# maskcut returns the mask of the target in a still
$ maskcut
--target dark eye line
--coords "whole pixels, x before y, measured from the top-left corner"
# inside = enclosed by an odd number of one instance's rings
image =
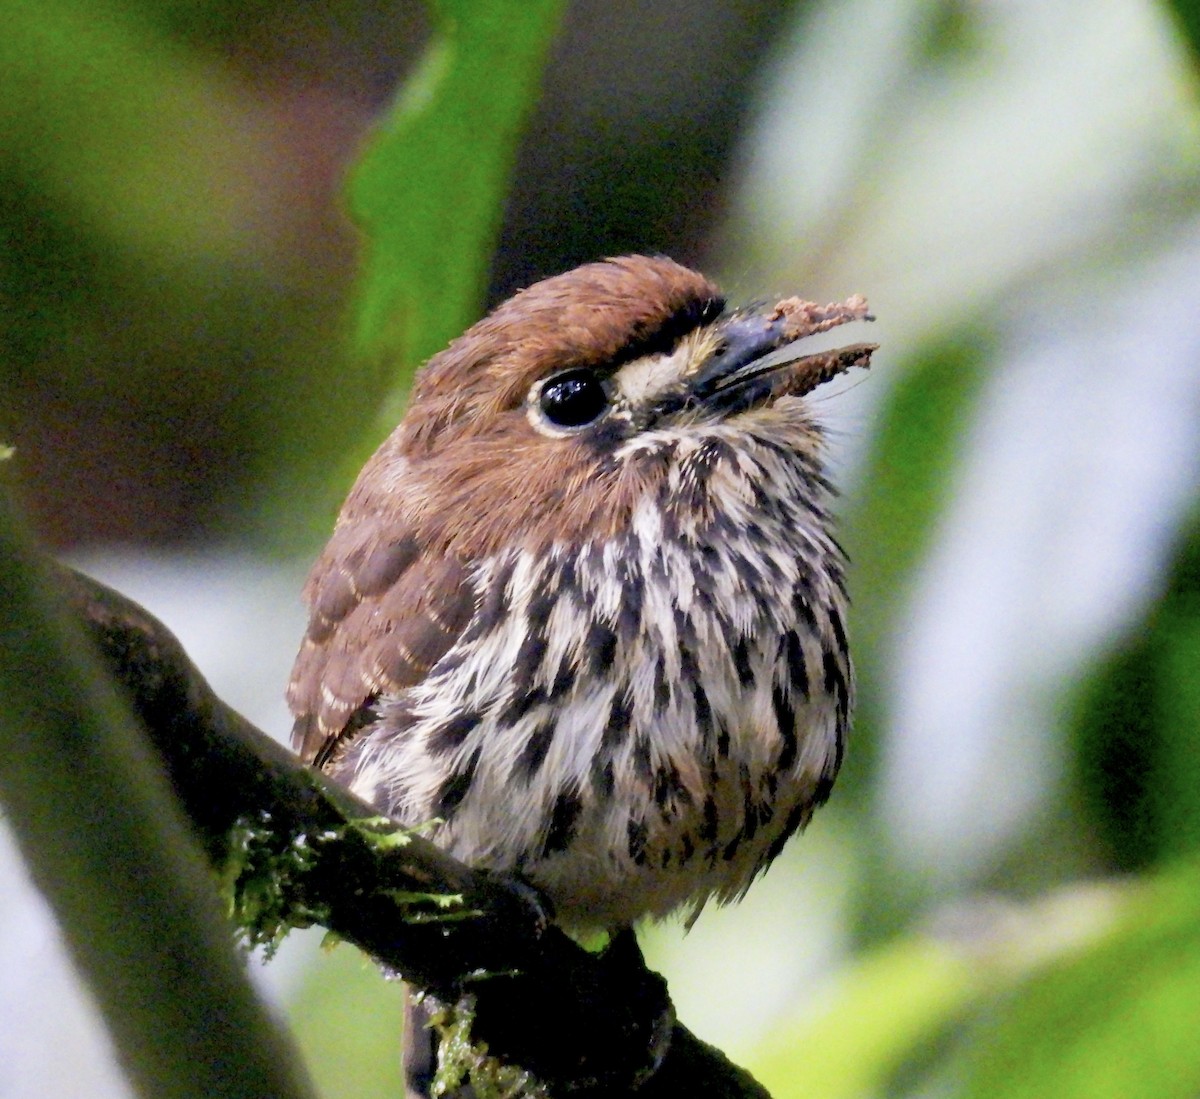
[[[723,313],[726,307],[726,301],[723,297],[691,298],[653,329],[635,334],[622,348],[619,354],[606,364],[606,369],[614,372],[626,363],[654,354],[669,354],[674,351],[680,340],[697,329],[713,322]]]

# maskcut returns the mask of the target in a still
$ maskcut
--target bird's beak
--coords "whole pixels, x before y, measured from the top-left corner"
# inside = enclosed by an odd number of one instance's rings
[[[865,300],[856,296],[842,303],[820,305],[795,298],[785,299],[768,310],[734,313],[715,325],[713,349],[699,364],[689,379],[688,389],[693,400],[726,413],[763,404],[785,395],[802,395],[854,367],[867,367],[877,345],[860,343],[841,348],[804,354],[796,345],[805,338],[852,321],[873,320]]]

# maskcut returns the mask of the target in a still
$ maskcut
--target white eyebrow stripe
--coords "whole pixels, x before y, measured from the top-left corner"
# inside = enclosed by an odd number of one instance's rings
[[[613,378],[620,401],[634,407],[651,403],[659,394],[676,385],[685,374],[687,363],[693,352],[691,341],[684,340],[669,354],[658,354],[648,355],[629,362],[618,369]]]

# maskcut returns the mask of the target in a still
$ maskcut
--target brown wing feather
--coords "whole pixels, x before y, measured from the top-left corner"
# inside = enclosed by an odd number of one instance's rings
[[[428,557],[406,532],[380,541],[377,522],[340,526],[311,573],[304,595],[311,606],[309,626],[294,666],[287,697],[295,718],[293,745],[304,760],[324,765],[347,739],[363,727],[366,710],[380,694],[395,694],[419,682],[454,644],[472,615],[476,596],[466,566],[454,557]]]

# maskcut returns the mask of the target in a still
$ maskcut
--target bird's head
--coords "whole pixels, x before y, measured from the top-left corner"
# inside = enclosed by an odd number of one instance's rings
[[[288,695],[297,717],[296,742],[308,758],[330,761],[377,715],[373,702],[412,689],[455,650],[461,636],[517,639],[524,670],[506,690],[525,707],[535,695],[527,681],[550,635],[533,621],[546,619],[553,591],[531,592],[528,578],[553,565],[563,622],[597,621],[612,636],[639,621],[641,599],[685,607],[717,599],[722,621],[748,634],[755,614],[777,624],[792,614],[792,588],[805,612],[843,599],[843,561],[832,535],[819,429],[805,395],[829,378],[870,361],[872,344],[811,353],[804,337],[869,315],[861,298],[824,307],[792,298],[767,307],[729,309],[717,288],[702,276],[665,258],[632,256],[586,265],[520,291],[433,358],[417,376],[406,416],[360,473],[304,591],[312,613]],[[603,659],[612,646],[596,640],[584,664]],[[823,643],[845,647],[833,625]],[[849,695],[843,688],[838,705],[844,725]]]
[[[510,298],[430,361],[417,377],[406,417],[362,473],[342,518],[402,508],[427,545],[473,558],[515,541],[531,546],[619,529],[678,447],[722,425],[726,433],[742,428],[789,446],[816,449],[821,438],[799,397],[850,367],[868,365],[873,345],[861,344],[806,355],[798,343],[805,337],[853,320],[871,319],[862,298],[823,307],[791,298],[769,307],[730,310],[717,287],[701,275],[664,257],[628,256],[585,265],[536,284]]]

